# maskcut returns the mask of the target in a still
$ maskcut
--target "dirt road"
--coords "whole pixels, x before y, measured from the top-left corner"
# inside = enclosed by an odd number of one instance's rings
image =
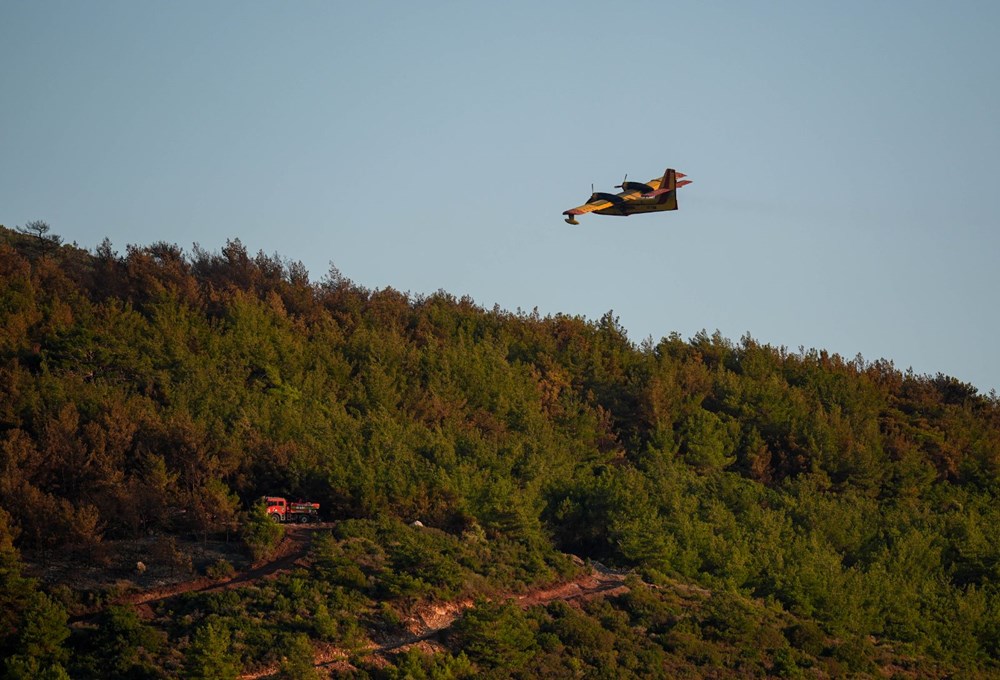
[[[234,588],[263,579],[273,577],[293,569],[298,561],[307,555],[314,531],[322,529],[328,529],[333,525],[327,524],[313,524],[311,525],[287,525],[285,537],[271,556],[245,571],[241,572],[226,580],[220,581],[204,578],[183,582],[169,587],[144,591],[127,597],[122,601],[136,605],[152,605],[188,592],[212,592]]]
[[[300,566],[308,553],[315,530],[331,529],[331,524],[286,525],[286,536],[271,557],[223,581],[201,578],[128,595],[116,603],[134,605],[143,618],[154,618],[153,605],[189,592],[207,593],[235,588],[279,575]],[[371,642],[362,650],[347,650],[330,645],[316,649],[315,667],[328,671],[348,668],[348,659],[352,654],[365,656],[378,655],[385,656],[403,651],[414,645],[433,646],[435,640],[448,630],[474,602],[470,599],[449,602],[426,603],[413,612],[404,623],[405,632],[379,642]],[[566,582],[536,588],[524,593],[498,597],[513,600],[524,609],[557,601],[583,601],[597,597],[613,596],[628,592],[624,574],[610,571],[597,564],[586,573]],[[241,675],[242,680],[257,680],[275,675],[279,669],[272,667]],[[94,612],[75,619],[82,620],[92,617]]]
[[[433,643],[449,629],[474,603],[470,598],[460,601],[425,604],[407,620],[405,625],[409,633],[396,636],[378,643],[372,643],[364,649],[350,651],[333,646],[318,649],[314,662],[316,668],[334,672],[350,669],[349,656],[385,656],[405,651],[412,646],[423,645],[433,648]],[[508,597],[523,608],[547,604],[556,600],[569,601],[584,601],[598,597],[607,597],[623,594],[629,591],[624,574],[597,569],[567,582],[533,589],[523,594]],[[242,680],[261,680],[277,674],[278,668],[272,667],[241,675]]]

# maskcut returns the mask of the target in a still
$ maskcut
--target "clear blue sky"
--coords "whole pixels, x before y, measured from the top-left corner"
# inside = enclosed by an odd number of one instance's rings
[[[987,391],[1000,388],[999,314],[1000,277],[1000,2],[853,1],[839,2],[190,2],[2,0],[0,10],[0,223],[11,227],[42,218],[65,240],[92,249],[108,236],[116,248],[161,241],[216,250],[237,236],[249,249],[303,262],[316,281],[333,265],[359,285],[426,294],[442,289],[485,306],[597,317],[612,309],[633,340],[717,330],[736,342],[747,331],[760,342],[893,360],[897,368],[951,375]],[[680,212],[626,218],[587,216],[574,228],[559,213],[622,181],[656,178],[670,165],[695,181],[680,192]]]

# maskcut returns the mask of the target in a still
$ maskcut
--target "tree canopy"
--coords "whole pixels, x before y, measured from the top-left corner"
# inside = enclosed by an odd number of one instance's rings
[[[50,238],[0,228],[0,524],[1,596],[19,623],[0,645],[26,650],[36,668],[61,669],[66,660],[57,603],[21,575],[21,556],[60,553],[94,559],[106,542],[150,535],[211,535],[233,530],[259,495],[277,493],[319,501],[326,517],[346,524],[327,549],[325,578],[342,590],[325,590],[328,634],[358,625],[330,614],[347,590],[372,599],[465,593],[474,575],[508,585],[556,575],[559,550],[637,571],[650,583],[673,577],[770,603],[800,620],[762,668],[792,663],[831,639],[861,641],[837,662],[863,670],[869,636],[891,638],[917,654],[962,668],[991,668],[1000,654],[1000,402],[951,377],[899,371],[890,361],[768,346],[746,336],[735,343],[717,333],[633,343],[611,311],[598,320],[483,308],[442,291],[426,297],[359,287],[335,269],[313,282],[301,264],[257,253],[232,240],[218,253],[161,243],[114,252],[107,240],[92,253]],[[599,648],[615,649],[598,630],[623,632],[646,616],[638,603],[623,612],[525,614],[486,604],[455,633],[455,667],[530,667],[529,658],[586,647],[571,640],[591,636]],[[199,618],[184,662],[192,673],[231,676],[245,640],[225,622]],[[664,624],[658,653],[713,657],[712,639],[750,639],[734,622],[752,615],[733,607],[700,619],[697,630]],[[437,553],[408,543],[379,522],[417,520],[444,533]],[[610,657],[580,662],[609,667]]]

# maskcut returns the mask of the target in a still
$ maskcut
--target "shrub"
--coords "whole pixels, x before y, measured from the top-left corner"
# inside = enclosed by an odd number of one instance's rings
[[[826,646],[825,637],[822,631],[816,623],[806,620],[798,623],[785,629],[784,634],[793,647],[813,656],[818,656],[822,654]]]
[[[246,520],[241,528],[241,537],[250,554],[254,561],[261,560],[272,554],[284,536],[284,527],[273,520],[268,516],[265,505],[257,502],[248,513]]]
[[[186,653],[186,677],[195,679],[212,680],[234,680],[239,674],[238,662],[232,651],[231,633],[223,624],[210,620],[196,631]]]
[[[309,639],[305,634],[300,633],[289,636],[285,645],[285,654],[281,664],[278,676],[281,680],[315,680],[319,677],[314,666],[315,657],[313,649]]]
[[[501,668],[512,671],[523,667],[531,657],[535,648],[535,637],[525,613],[512,603],[497,603],[480,600],[453,626],[452,638],[459,650],[464,651],[472,661],[489,668]]]
[[[235,569],[231,563],[223,558],[222,557],[206,569],[206,575],[213,580],[222,580],[230,578],[235,574]]]

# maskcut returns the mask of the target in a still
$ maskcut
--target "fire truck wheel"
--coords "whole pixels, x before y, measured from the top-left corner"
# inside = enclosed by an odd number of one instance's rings
[[[300,518],[300,523],[304,524],[309,522],[311,518],[307,515],[302,515]]]
[[[280,514],[276,513],[269,513],[269,517],[274,521],[280,523],[281,519]]]

